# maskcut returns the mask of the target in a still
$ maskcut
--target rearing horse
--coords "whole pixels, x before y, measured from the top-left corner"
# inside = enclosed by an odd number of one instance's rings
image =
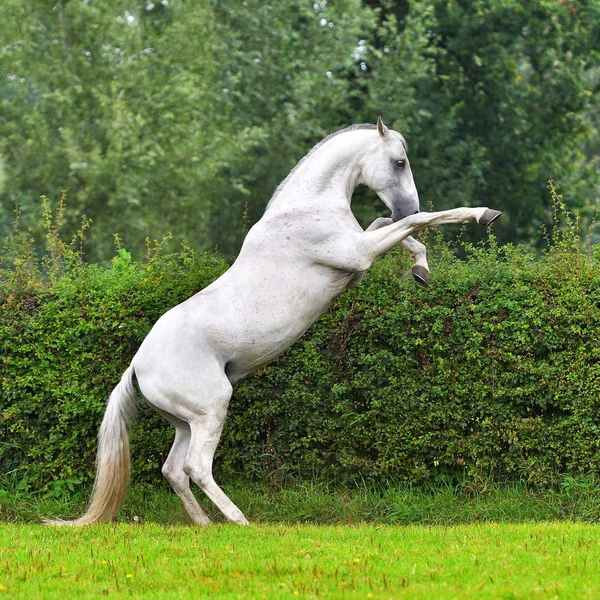
[[[48,521],[52,523],[82,525],[111,520],[118,512],[128,487],[130,476],[128,428],[136,411],[135,376],[144,399],[175,427],[175,441],[162,469],[195,524],[210,523],[189,487],[191,478],[230,521],[246,525],[246,518],[214,481],[212,473],[213,456],[219,442],[234,384],[282,353],[308,329],[342,291],[357,284],[376,257],[401,243],[415,258],[414,277],[427,282],[426,247],[408,236],[413,232],[443,223],[457,223],[473,219],[486,227],[502,213],[486,208],[463,208],[431,213],[419,213],[419,200],[402,135],[387,128],[379,118],[377,125],[356,125],[333,134],[315,146],[277,189],[262,218],[250,229],[238,257],[228,271],[202,291],[165,313],[155,324],[110,396],[99,433],[96,480],[90,504],[84,515],[73,521]],[[364,231],[351,212],[350,201],[355,187],[362,183],[373,189],[391,211],[391,218],[379,218]]]

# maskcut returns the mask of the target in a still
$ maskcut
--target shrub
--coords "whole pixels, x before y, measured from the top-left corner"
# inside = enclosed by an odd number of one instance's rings
[[[559,474],[598,474],[600,463],[599,432],[600,340],[600,248],[584,252],[572,227],[562,232],[557,225],[541,257],[515,246],[496,247],[493,237],[486,246],[449,247],[432,233],[427,239],[432,270],[430,288],[417,288],[410,278],[410,259],[400,249],[378,259],[359,288],[345,292],[309,332],[284,355],[236,387],[216,464],[219,477],[240,473],[251,479],[268,478],[274,485],[286,474],[312,478],[316,472],[343,483],[362,478],[377,482],[393,480],[415,483],[461,477],[523,480],[538,485],[551,485]],[[198,256],[185,248],[178,254],[162,256],[158,245],[143,262],[136,262],[121,248],[109,269],[83,263],[73,248],[50,241],[58,248],[41,269],[23,236],[15,234],[4,254],[11,265],[0,272],[1,423],[0,468],[4,474],[15,470],[35,488],[92,478],[97,433],[106,398],[157,316],[220,276],[227,265],[212,254]],[[173,435],[166,422],[146,409],[132,435],[135,478],[156,481]]]
[[[404,275],[410,269],[406,258],[395,253],[379,261],[357,291],[345,294],[312,331],[286,355],[239,386],[232,408],[224,455],[242,470],[244,459],[257,470],[284,467],[300,474],[325,470],[344,480],[358,477],[415,482],[444,479],[463,474],[519,479],[538,484],[549,484],[557,474],[597,472],[599,464],[599,391],[600,270],[577,253],[556,248],[538,260],[518,248],[470,248],[464,261],[445,254],[433,259],[432,287],[418,290]],[[263,455],[263,466],[247,458]]]
[[[0,271],[0,379],[2,386],[0,397],[0,471],[4,474],[15,471],[35,489],[53,482],[88,480],[93,475],[97,430],[103,414],[106,399],[152,325],[162,313],[207,285],[227,269],[226,263],[214,254],[196,255],[185,247],[177,254],[162,255],[160,243],[150,245],[144,262],[138,263],[121,247],[109,268],[84,263],[73,247],[62,244],[55,229],[49,228],[48,253],[43,260],[37,261],[26,237],[17,230],[4,247],[5,268]],[[142,411],[143,426],[133,432],[137,476],[146,478],[156,476],[160,456],[168,450],[172,434],[161,419],[148,409]]]

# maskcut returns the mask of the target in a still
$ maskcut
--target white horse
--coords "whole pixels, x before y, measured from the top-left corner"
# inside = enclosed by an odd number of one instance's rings
[[[485,227],[502,213],[486,208],[460,208],[441,212],[419,213],[419,202],[402,135],[387,128],[379,118],[377,125],[356,125],[333,134],[315,146],[277,189],[262,218],[250,229],[236,261],[226,273],[202,291],[167,312],[156,322],[110,397],[99,433],[96,479],[91,502],[84,515],[73,521],[48,521],[52,523],[82,525],[112,520],[119,510],[130,482],[128,428],[137,408],[133,374],[145,399],[175,427],[175,440],[162,470],[196,525],[210,522],[190,489],[190,479],[195,482],[230,522],[247,524],[246,518],[214,481],[212,473],[213,456],[219,442],[234,384],[285,351],[331,304],[342,291],[357,284],[377,256],[401,243],[415,258],[415,277],[427,281],[426,247],[408,236],[413,232],[443,223],[458,223],[473,219]],[[379,218],[364,232],[351,211],[350,203],[353,190],[362,183],[374,190],[391,211],[391,218]]]

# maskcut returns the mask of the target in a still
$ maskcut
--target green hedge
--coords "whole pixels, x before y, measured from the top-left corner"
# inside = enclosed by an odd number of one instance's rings
[[[303,474],[325,470],[342,479],[404,480],[415,483],[463,476],[521,480],[548,486],[561,474],[583,475],[597,472],[600,465],[600,267],[585,256],[567,237],[540,258],[516,248],[468,248],[466,259],[460,261],[439,244],[432,258],[432,285],[427,291],[416,287],[408,276],[409,259],[396,252],[378,261],[358,290],[344,294],[330,313],[287,355],[238,387],[223,451],[225,464],[258,475],[262,470],[293,469]]]
[[[426,240],[430,250],[431,287],[417,288],[410,276],[410,259],[399,249],[378,260],[358,289],[345,292],[327,314],[284,356],[237,386],[215,466],[223,480],[236,472],[253,479],[322,475],[341,482],[356,480],[424,482],[465,476],[520,480],[548,486],[562,473],[578,476],[600,471],[600,265],[579,246],[573,234],[555,234],[555,239],[540,257],[512,245],[450,248],[433,236]],[[144,263],[134,263],[122,249],[109,269],[83,263],[72,250],[56,247],[44,271],[26,250],[25,242],[18,250],[13,239],[9,263],[0,273],[0,383],[0,472],[18,474],[34,489],[92,478],[97,431],[106,398],[149,328],[161,313],[206,285],[227,268],[215,255],[196,256],[188,250],[166,257],[155,251]],[[173,436],[169,425],[146,408],[132,434],[135,478],[156,481]]]
[[[50,263],[40,267],[24,242],[11,256],[12,267],[0,271],[0,474],[13,473],[35,489],[82,481],[93,477],[97,432],[107,397],[153,324],[166,310],[206,286],[226,270],[228,264],[213,254],[196,256],[186,249],[177,254],[161,256],[159,245],[151,249],[143,264],[132,263],[130,254],[121,249],[109,269],[83,263],[73,251],[60,245],[58,252],[51,252]],[[173,436],[163,419],[145,407],[140,424],[133,432],[137,476],[152,480],[159,472],[161,457],[167,453]]]

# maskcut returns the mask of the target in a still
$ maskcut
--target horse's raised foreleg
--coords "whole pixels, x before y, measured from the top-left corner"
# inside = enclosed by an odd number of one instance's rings
[[[400,243],[408,250],[415,263],[412,268],[412,274],[416,281],[421,285],[428,286],[429,272],[426,254],[426,246],[411,237],[408,237]],[[392,225],[394,221],[390,218],[381,217],[376,219],[367,227],[366,232],[374,231],[378,229]],[[360,271],[355,273],[353,277],[346,287],[352,288],[357,287],[361,282],[364,277],[364,271]]]
[[[475,218],[480,225],[489,226],[502,213],[485,207],[476,208],[458,208],[445,211],[428,213],[417,213],[391,224],[372,231],[366,231],[362,234],[360,246],[365,260],[370,265],[375,258],[395,246],[407,240],[411,234],[417,231],[442,224],[459,223]]]
[[[393,223],[393,219],[385,217],[381,217],[376,219],[367,227],[366,232],[373,231],[389,225]],[[348,288],[355,288],[359,286],[362,281],[364,277],[365,273],[364,271],[355,272],[352,278],[347,285]]]
[[[428,286],[429,280],[429,271],[426,252],[426,246],[409,236],[399,243],[408,250],[415,263],[412,268],[412,274],[417,283],[424,286]]]

